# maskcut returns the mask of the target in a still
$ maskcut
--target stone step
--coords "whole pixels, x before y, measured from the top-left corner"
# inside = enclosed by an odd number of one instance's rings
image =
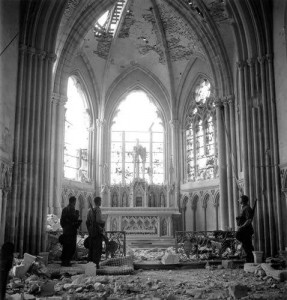
[[[175,239],[160,239],[154,240],[148,239],[144,240],[144,239],[139,240],[133,239],[127,239],[126,242],[127,246],[131,248],[161,248],[165,249],[170,247],[174,247],[175,245]]]

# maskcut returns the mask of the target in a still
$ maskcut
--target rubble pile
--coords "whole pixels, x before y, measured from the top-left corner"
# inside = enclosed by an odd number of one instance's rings
[[[205,299],[209,300],[218,299],[230,300],[235,299],[287,300],[287,272],[282,261],[273,260],[260,264],[245,264],[244,269],[236,268],[234,264],[211,265],[207,263],[205,269],[139,270],[127,275],[101,275],[101,269],[96,269],[94,263],[80,264],[75,264],[71,267],[64,268],[57,264],[51,264],[45,265],[41,258],[26,253],[23,260],[15,258],[13,268],[11,269],[6,293],[8,300],[24,299],[61,300],[92,299],[115,300],[119,299],[128,300],[158,300]],[[174,248],[165,249],[154,249],[127,249],[128,254],[133,257],[131,263],[139,261],[158,261],[158,263],[179,263]],[[101,268],[105,267],[103,262]]]
[[[127,249],[127,255],[132,256],[135,262],[148,261],[161,261],[162,258],[168,249],[170,249],[171,248],[165,249],[158,248],[144,249],[129,249],[131,248]]]
[[[287,289],[287,283],[278,281],[268,276],[262,274],[258,276],[240,269],[231,269],[227,270],[219,269],[199,269],[195,270],[144,271],[140,270],[132,275],[118,276],[89,276],[84,274],[76,275],[72,275],[68,273],[62,274],[48,274],[49,276],[38,275],[34,274],[29,270],[25,277],[21,278],[11,277],[7,287],[7,299],[44,299],[48,300],[73,299],[99,299],[114,300],[119,299],[130,300],[151,299],[155,300],[164,299],[172,300],[191,299],[246,299],[260,299],[273,300],[286,299]]]
[[[60,223],[60,218],[57,216],[53,214],[48,214],[47,217],[47,226],[46,228],[47,232],[53,232],[62,231],[62,229]]]

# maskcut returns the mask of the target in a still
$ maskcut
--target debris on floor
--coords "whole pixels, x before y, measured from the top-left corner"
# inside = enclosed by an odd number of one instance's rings
[[[121,259],[126,264],[141,260],[158,260],[159,265],[164,258],[174,255],[173,248],[167,250],[143,249],[128,249],[129,254],[134,254],[126,258],[108,260],[101,263],[101,269],[97,270],[94,264],[73,263],[72,267],[61,267],[60,264],[52,263],[45,265],[39,257],[34,257],[27,254],[23,260],[15,259],[15,263],[19,266],[29,263],[30,267],[24,275],[19,276],[11,271],[6,293],[8,300],[21,299],[57,300],[64,299],[102,299],[111,300],[122,299],[126,300],[157,299],[179,300],[184,299],[245,299],[259,299],[272,300],[287,299],[287,282],[282,280],[280,276],[274,276],[269,271],[286,272],[286,270],[274,270],[271,262],[260,264],[245,264],[243,268],[231,268],[223,269],[222,265],[213,266],[208,263],[204,268],[183,270],[179,269],[161,270],[134,270],[128,273],[123,272],[104,275],[100,271],[112,270]]]

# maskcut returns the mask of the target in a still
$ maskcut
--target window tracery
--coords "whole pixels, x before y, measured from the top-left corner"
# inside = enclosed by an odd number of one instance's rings
[[[162,184],[164,181],[164,132],[161,119],[156,107],[144,92],[140,91],[134,91],[129,94],[125,100],[121,102],[114,118],[111,130],[111,184],[130,184],[134,179],[139,178],[146,179],[149,183]]]
[[[89,158],[88,160],[89,152],[89,143],[90,139],[89,132],[92,122],[90,110],[87,103],[87,98],[82,86],[75,76],[71,76],[68,81],[68,88],[67,93],[68,99],[66,103],[65,126],[64,160],[64,177],[75,181],[88,182],[89,180]]]
[[[210,179],[217,177],[217,166],[216,127],[216,119],[214,99],[211,94],[211,83],[206,79],[201,79],[194,89],[193,99],[192,99],[190,108],[189,108],[186,120],[186,158],[187,172],[186,176],[187,181],[194,181]]]

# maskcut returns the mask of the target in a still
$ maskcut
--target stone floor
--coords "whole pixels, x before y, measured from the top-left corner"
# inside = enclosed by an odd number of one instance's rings
[[[10,281],[7,292],[13,296],[7,296],[7,299],[49,299],[53,300],[68,299],[105,299],[109,300],[122,299],[136,300],[141,299],[166,299],[170,300],[191,299],[264,299],[268,300],[287,299],[287,282],[280,282],[261,273],[258,276],[253,273],[248,273],[241,269],[229,269],[207,268],[208,269],[170,270],[135,270],[131,275],[103,276],[96,276],[88,277],[82,274],[72,276],[66,273],[57,279],[47,279],[33,275],[20,282],[16,282]],[[25,293],[25,297],[17,298],[17,294]],[[37,290],[39,286],[43,287]],[[17,286],[17,292],[14,291]]]

